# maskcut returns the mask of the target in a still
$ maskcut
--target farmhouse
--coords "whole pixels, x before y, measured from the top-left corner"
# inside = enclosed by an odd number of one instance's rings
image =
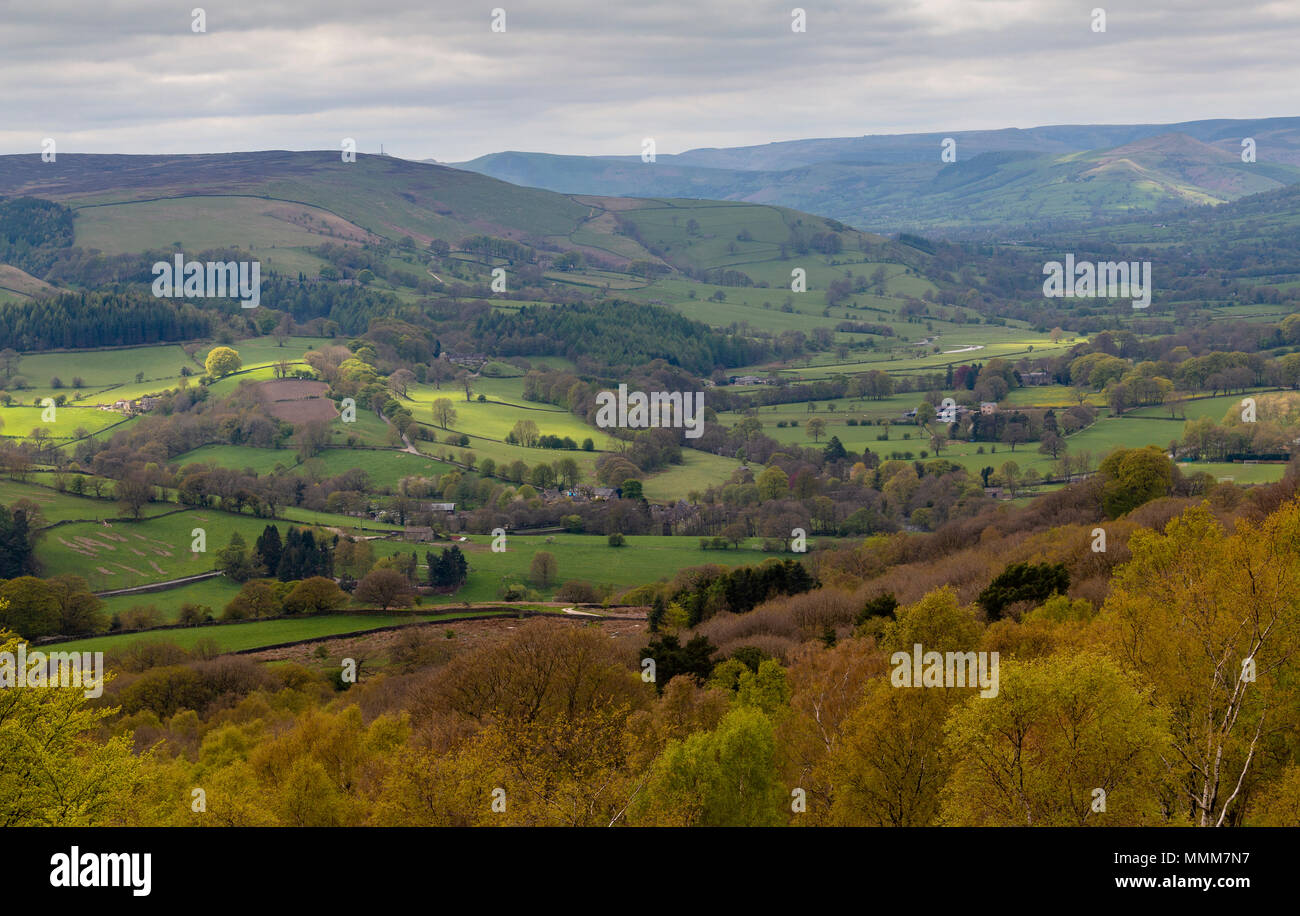
[[[562,491],[564,496],[577,502],[614,499],[617,495],[617,490],[610,487],[594,487],[587,485],[579,485]]]
[[[110,405],[102,404],[98,405],[99,410],[114,411],[129,415],[154,410],[162,404],[162,398],[149,396],[134,400],[120,399]]]

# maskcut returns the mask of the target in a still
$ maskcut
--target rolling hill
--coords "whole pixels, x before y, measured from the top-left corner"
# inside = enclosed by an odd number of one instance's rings
[[[555,156],[541,153],[501,152],[459,164],[463,168],[519,184],[563,192],[614,195],[691,197],[773,204],[817,214],[876,231],[916,231],[954,233],[1013,231],[1045,225],[1080,224],[1130,213],[1153,213],[1188,204],[1216,204],[1300,182],[1300,118],[1278,118],[1253,121],[1202,121],[1171,125],[1073,126],[795,141],[726,150],[694,150],[644,163],[637,157]],[[1241,162],[1241,140],[1251,136],[1257,143],[1257,162]],[[956,162],[940,162],[941,145],[947,135],[956,141]]]

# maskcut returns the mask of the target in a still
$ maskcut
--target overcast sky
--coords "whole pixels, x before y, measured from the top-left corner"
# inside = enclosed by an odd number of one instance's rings
[[[59,152],[177,153],[269,149],[337,149],[343,137],[355,137],[360,151],[454,162],[506,149],[579,154],[640,154],[642,137],[654,137],[660,154],[788,139],[1074,123],[1127,123],[1300,115],[1300,0],[1124,0],[906,0],[798,1],[807,14],[807,32],[791,32],[792,3],[763,0],[606,0],[459,0],[255,0],[241,4],[211,0],[0,0],[0,153],[38,152],[43,138],[55,138]],[[208,31],[193,33],[191,10],[201,3]],[[494,6],[506,10],[506,32],[490,31]],[[1106,33],[1091,30],[1094,5],[1106,10]]]

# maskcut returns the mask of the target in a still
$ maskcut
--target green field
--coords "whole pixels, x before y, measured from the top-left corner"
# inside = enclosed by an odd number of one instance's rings
[[[281,619],[196,627],[124,633],[71,641],[57,644],[59,651],[100,651],[109,652],[122,649],[134,643],[163,640],[191,650],[199,640],[212,639],[222,652],[235,652],[302,640],[316,639],[396,625],[455,620],[484,613],[505,617],[509,612],[497,612],[467,612],[435,614],[404,614],[362,613],[313,616],[296,619]]]
[[[55,475],[47,473],[31,474],[28,483],[0,478],[0,503],[10,506],[19,499],[29,500],[38,506],[46,524],[70,520],[88,520],[117,519],[121,513],[120,504],[110,499],[97,499],[58,492],[52,488]],[[175,507],[156,503],[142,507],[142,515],[146,517],[158,515]],[[104,489],[105,494],[112,494],[112,485],[110,481]]]
[[[404,476],[438,476],[453,469],[452,465],[402,451],[365,449],[329,448],[302,463],[293,448],[265,449],[246,446],[207,445],[182,454],[171,461],[174,465],[182,467],[190,464],[207,463],[236,470],[250,470],[259,475],[269,475],[280,470],[303,474],[315,480],[335,476],[348,470],[361,469],[368,473],[373,484],[379,487],[394,489]]]
[[[178,618],[182,604],[190,603],[211,608],[215,617],[219,616],[224,608],[238,593],[240,586],[222,575],[162,591],[111,596],[102,598],[105,614],[118,614],[136,607],[154,607],[159,611],[162,619],[173,624]]]
[[[182,578],[214,569],[215,552],[226,546],[232,532],[237,531],[252,545],[267,524],[276,524],[284,534],[290,524],[324,526],[350,532],[371,534],[400,530],[400,526],[297,508],[286,509],[283,518],[273,520],[206,509],[185,509],[179,512],[174,504],[154,503],[146,505],[141,522],[119,518],[117,503],[56,493],[43,488],[6,481],[0,483],[0,499],[7,503],[19,498],[30,498],[40,506],[48,523],[69,519],[94,519],[74,522],[43,530],[37,542],[37,557],[46,575],[75,574],[86,578],[92,591],[114,590]],[[175,599],[166,591],[142,603],[156,603],[160,608],[178,606],[185,598]],[[196,528],[205,530],[206,553],[191,552]]]
[[[471,535],[468,543],[459,545],[466,553],[471,568],[468,584],[452,596],[427,599],[449,603],[494,601],[498,598],[498,589],[507,581],[532,585],[528,578],[533,556],[539,551],[549,551],[556,559],[556,582],[549,588],[537,588],[544,597],[551,595],[559,584],[573,579],[623,589],[673,576],[682,568],[714,563],[731,567],[760,563],[773,555],[755,549],[756,539],[740,549],[701,551],[698,538],[654,535],[628,536],[624,547],[610,547],[605,535],[556,534],[548,544],[546,535],[508,535],[506,552],[495,553],[489,548],[493,538],[487,535]],[[416,551],[421,565],[426,551],[439,552],[446,544],[414,545],[375,541],[377,554]]]

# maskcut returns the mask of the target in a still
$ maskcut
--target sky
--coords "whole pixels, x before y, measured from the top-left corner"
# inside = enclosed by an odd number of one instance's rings
[[[343,138],[354,138],[359,151],[454,163],[503,149],[586,155],[640,155],[644,138],[653,138],[658,154],[804,138],[1089,123],[1147,123],[1300,115],[1300,0],[1125,0],[903,0],[802,3],[807,31],[792,31],[794,4],[754,0],[609,0],[485,0],[356,0],[223,2],[138,0],[0,0],[0,153],[39,153],[46,138],[55,139],[58,152],[187,153],[269,149],[339,149]],[[206,31],[194,32],[194,9],[203,2]],[[1105,10],[1105,32],[1093,31],[1097,5]],[[493,31],[494,10],[504,10],[505,31]]]

